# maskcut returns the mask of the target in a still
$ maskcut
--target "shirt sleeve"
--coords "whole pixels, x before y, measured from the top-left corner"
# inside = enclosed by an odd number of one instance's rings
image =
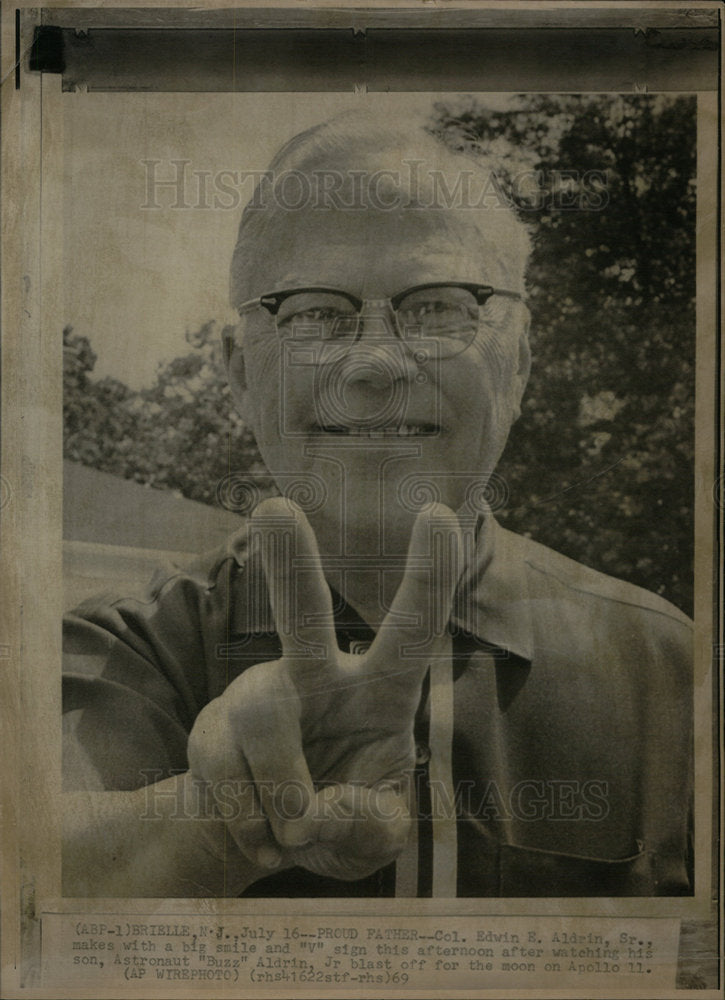
[[[186,572],[167,570],[158,572],[145,592],[133,597],[102,596],[87,601],[64,619],[63,728],[63,770],[65,790],[132,790],[187,769],[186,741],[197,714],[208,700],[207,665],[208,649],[217,620],[218,588],[205,588]]]

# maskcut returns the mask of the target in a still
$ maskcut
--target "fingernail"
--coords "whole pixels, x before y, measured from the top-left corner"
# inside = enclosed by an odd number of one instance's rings
[[[281,852],[277,848],[270,846],[262,846],[257,853],[257,859],[259,866],[272,869],[278,867],[281,862],[282,858]]]
[[[293,848],[303,847],[308,845],[313,842],[313,837],[311,833],[309,820],[306,817],[301,819],[288,821],[284,826],[283,830],[277,832],[277,837],[286,847]]]

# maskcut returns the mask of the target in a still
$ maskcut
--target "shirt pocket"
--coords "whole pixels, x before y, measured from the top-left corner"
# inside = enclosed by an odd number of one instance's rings
[[[634,851],[627,857],[610,859],[567,854],[507,844],[500,845],[499,860],[499,892],[502,897],[530,896],[535,897],[577,896],[590,897],[655,895],[656,891],[650,854],[641,841],[637,841]]]

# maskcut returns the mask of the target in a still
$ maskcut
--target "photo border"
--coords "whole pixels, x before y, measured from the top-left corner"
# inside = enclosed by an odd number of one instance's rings
[[[62,294],[62,175],[63,147],[60,76],[28,70],[27,60],[38,24],[78,23],[82,30],[107,17],[114,30],[123,30],[123,21],[159,23],[147,5],[86,4],[20,8],[17,28],[15,12],[3,9],[2,35],[3,73],[2,255],[3,275],[3,537],[7,584],[3,606],[3,633],[9,637],[0,647],[12,683],[1,707],[4,731],[14,736],[6,753],[2,811],[13,818],[4,831],[2,874],[5,903],[2,914],[3,988],[6,996],[59,996],[41,980],[40,945],[43,919],[56,912],[119,913],[124,900],[63,900],[60,889],[59,800],[60,773],[58,747],[60,708],[59,622],[61,617],[62,431],[58,416],[62,410],[60,350],[52,338]],[[717,559],[722,510],[717,507],[716,486],[722,483],[722,424],[718,425],[720,347],[711,340],[711,329],[719,330],[719,249],[716,230],[719,207],[719,93],[699,94],[698,112],[698,159],[696,499],[696,720],[716,717],[715,733],[696,725],[698,796],[696,847],[696,897],[672,899],[563,899],[544,909],[555,915],[611,914],[710,920],[711,886],[720,887],[709,817],[720,830],[719,769],[723,752],[717,723],[720,699],[717,664],[723,649],[722,617],[716,602],[723,590]],[[618,21],[634,32],[649,29],[657,17],[679,19],[687,5],[676,3],[654,12],[649,5],[603,6],[595,16],[590,5],[570,4],[551,13],[550,4],[533,4],[520,13],[509,5],[463,5],[434,12],[437,27],[448,17],[462,25],[493,18],[499,27],[511,20],[533,22],[537,11],[550,13],[546,30],[567,24],[608,31]],[[264,11],[240,3],[236,12],[220,7],[192,11],[182,5],[162,9],[166,19],[203,26],[205,18],[238,25],[244,11],[257,27],[314,21],[317,29],[352,21],[354,30],[365,31],[364,21],[373,15],[389,25],[397,18],[428,24],[431,13],[409,5],[368,4],[348,14],[331,4],[296,5],[292,22],[283,20],[290,9],[278,4]],[[322,917],[341,913],[434,916],[534,914],[540,900],[353,900],[346,908],[337,900],[313,900],[314,915]],[[269,915],[279,911],[278,900],[134,900],[134,913],[203,913]],[[52,964],[43,946],[44,976],[52,975]],[[697,10],[713,11],[715,4],[702,4]],[[298,908],[295,900],[285,914]]]

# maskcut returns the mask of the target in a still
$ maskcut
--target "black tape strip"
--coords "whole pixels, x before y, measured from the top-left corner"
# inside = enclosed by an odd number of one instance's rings
[[[49,73],[63,73],[66,67],[65,62],[63,32],[63,28],[52,26],[39,26],[35,28],[34,37],[29,59],[29,70]]]

